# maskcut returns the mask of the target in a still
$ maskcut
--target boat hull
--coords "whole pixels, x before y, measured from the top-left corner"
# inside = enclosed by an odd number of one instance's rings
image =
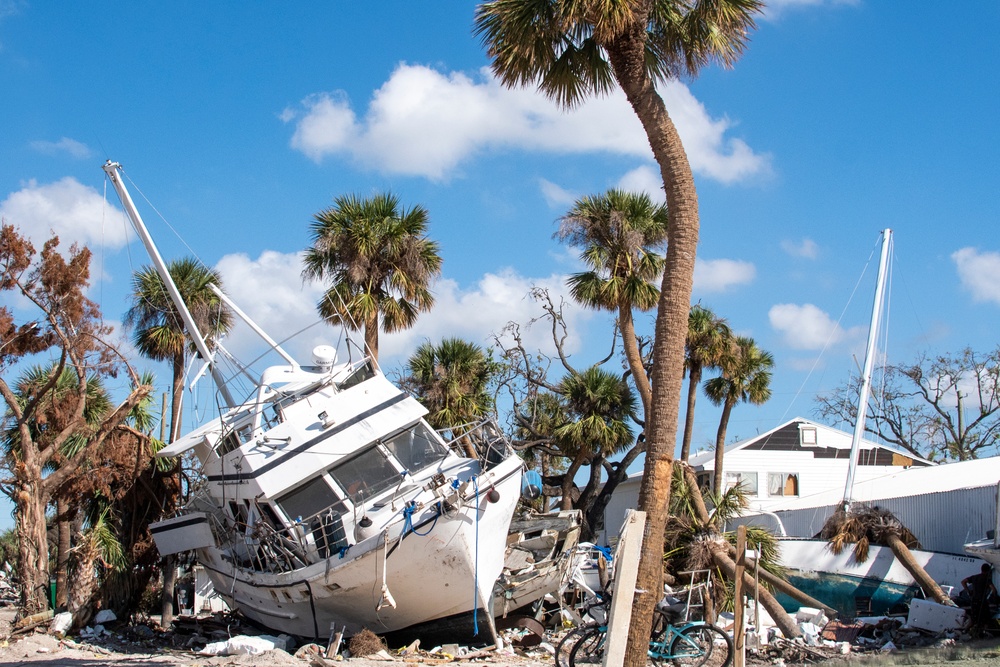
[[[889,547],[870,546],[868,559],[863,563],[858,563],[849,549],[834,555],[825,540],[799,539],[781,539],[781,564],[787,569],[789,583],[803,592],[835,609],[845,616],[876,615],[890,612],[895,607],[906,604],[914,597],[922,596],[921,590],[910,574],[897,560]],[[982,562],[977,558],[955,554],[917,550],[911,550],[915,559],[934,580],[943,587],[959,589],[963,578],[979,572]],[[786,596],[777,595],[779,602],[790,612],[802,605]]]
[[[253,621],[274,631],[325,640],[334,626],[351,634],[366,628],[379,634],[401,630],[417,624],[471,612],[489,605],[493,587],[501,572],[507,531],[519,496],[521,463],[515,456],[489,471],[494,479],[490,486],[500,494],[493,502],[484,487],[459,510],[416,518],[411,530],[397,525],[351,546],[343,557],[337,555],[309,566],[276,573],[265,573],[232,566],[217,547],[201,549],[196,553],[218,592],[229,605]]]

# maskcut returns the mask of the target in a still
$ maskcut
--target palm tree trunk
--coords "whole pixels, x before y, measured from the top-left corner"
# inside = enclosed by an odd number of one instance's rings
[[[713,490],[715,494],[721,495],[723,491],[723,470],[725,441],[728,424],[734,402],[727,399],[724,404],[716,439],[714,463],[715,467],[713,479]]]
[[[757,562],[753,559],[746,559],[749,568],[756,571],[758,577],[766,584],[775,590],[792,598],[803,605],[820,609],[828,619],[833,619],[840,615],[838,611],[818,600],[806,594],[792,585],[787,581],[758,566]],[[735,547],[730,544],[729,553],[731,559],[735,560],[737,555]]]
[[[680,460],[686,463],[688,461],[690,453],[690,446],[693,434],[693,429],[697,389],[701,382],[702,372],[700,365],[694,365],[689,370],[689,378],[684,429],[682,440],[682,446]]]
[[[757,599],[774,621],[785,637],[790,639],[801,636],[801,632],[793,619],[788,615],[770,592],[762,587],[757,589]],[[709,545],[712,554],[714,563],[730,581],[735,581],[736,573],[736,564],[729,554],[730,544],[721,539]],[[743,582],[744,590],[748,592],[755,590],[753,578],[744,570],[743,575]]]
[[[368,352],[376,363],[378,362],[379,350],[379,344],[378,315],[377,312],[364,323],[364,341]]]
[[[890,533],[887,537],[888,545],[899,562],[913,577],[915,581],[932,600],[944,605],[955,606],[954,602],[944,592],[940,587],[917,562],[912,553],[899,536]]]
[[[625,354],[633,379],[634,383],[643,405],[643,416],[645,420],[651,409],[652,392],[650,384],[637,344],[632,311],[630,307],[624,305],[619,307],[619,325],[621,332]]]
[[[637,595],[633,612],[636,618],[650,619],[662,590],[662,563],[664,530],[667,518],[683,376],[684,351],[699,230],[698,201],[692,171],[676,128],[645,70],[645,31],[651,3],[636,6],[634,23],[605,47],[615,76],[645,131],[663,180],[670,219],[665,265],[654,333],[651,410],[646,416],[647,451],[638,507],[647,513],[647,519],[636,587],[643,592]],[[624,664],[630,667],[640,667],[646,663],[649,625],[635,622],[630,628]]]

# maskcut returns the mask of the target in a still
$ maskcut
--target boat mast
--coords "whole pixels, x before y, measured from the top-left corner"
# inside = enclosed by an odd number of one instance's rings
[[[885,289],[888,260],[891,245],[892,229],[884,229],[880,261],[871,320],[862,375],[862,379],[857,408],[857,418],[853,434],[848,472],[844,494],[844,510],[849,509],[853,494],[853,488],[861,442],[864,432],[868,401],[870,394],[872,368],[876,352],[876,345],[882,310],[882,305]]]
[[[108,160],[102,167],[110,179],[135,230],[146,249],[156,270],[164,284],[185,325],[188,334],[193,341],[199,353],[209,364],[212,376],[227,406],[234,407],[236,403],[231,395],[208,347],[167,269],[166,265],[145,226],[120,176],[121,164]]]

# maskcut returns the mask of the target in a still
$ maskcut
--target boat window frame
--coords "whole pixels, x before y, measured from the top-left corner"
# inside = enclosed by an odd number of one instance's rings
[[[359,508],[390,490],[398,486],[404,478],[403,474],[404,470],[399,462],[383,443],[381,438],[373,443],[354,453],[339,460],[333,465],[326,469],[325,473],[338,488],[339,492],[344,496],[344,502],[348,503],[353,507]],[[394,469],[396,474],[395,479],[397,483],[388,485],[370,494],[362,493],[356,497],[334,474],[337,469],[345,466],[376,450],[390,466]],[[387,482],[391,478],[386,478]]]
[[[411,475],[428,469],[439,464],[447,458],[452,451],[448,444],[444,442],[439,433],[428,424],[421,420],[414,423],[378,440],[378,444],[383,447],[385,451],[397,466],[401,475],[405,471]],[[418,468],[408,467],[405,461],[396,454],[390,443],[401,436],[410,433],[415,433],[419,429],[428,435],[426,441],[435,445],[440,456]]]
[[[343,515],[347,514],[349,509],[346,498],[325,470],[322,473],[287,489],[282,493],[274,497],[272,501],[273,507],[277,509],[285,520],[285,526],[293,526],[297,524],[299,519],[306,520],[331,509]],[[290,495],[302,490],[308,485],[312,484],[322,479],[335,499],[335,501],[306,516],[291,516],[283,504],[283,499]],[[336,507],[339,502],[340,508]]]

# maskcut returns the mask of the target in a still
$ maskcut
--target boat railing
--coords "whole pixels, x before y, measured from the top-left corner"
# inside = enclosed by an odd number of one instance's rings
[[[478,422],[472,422],[444,429],[452,438],[446,442],[451,449],[462,449],[469,455],[474,454],[479,459],[483,472],[490,469],[501,463],[514,453],[508,440],[493,417],[488,417]]]

